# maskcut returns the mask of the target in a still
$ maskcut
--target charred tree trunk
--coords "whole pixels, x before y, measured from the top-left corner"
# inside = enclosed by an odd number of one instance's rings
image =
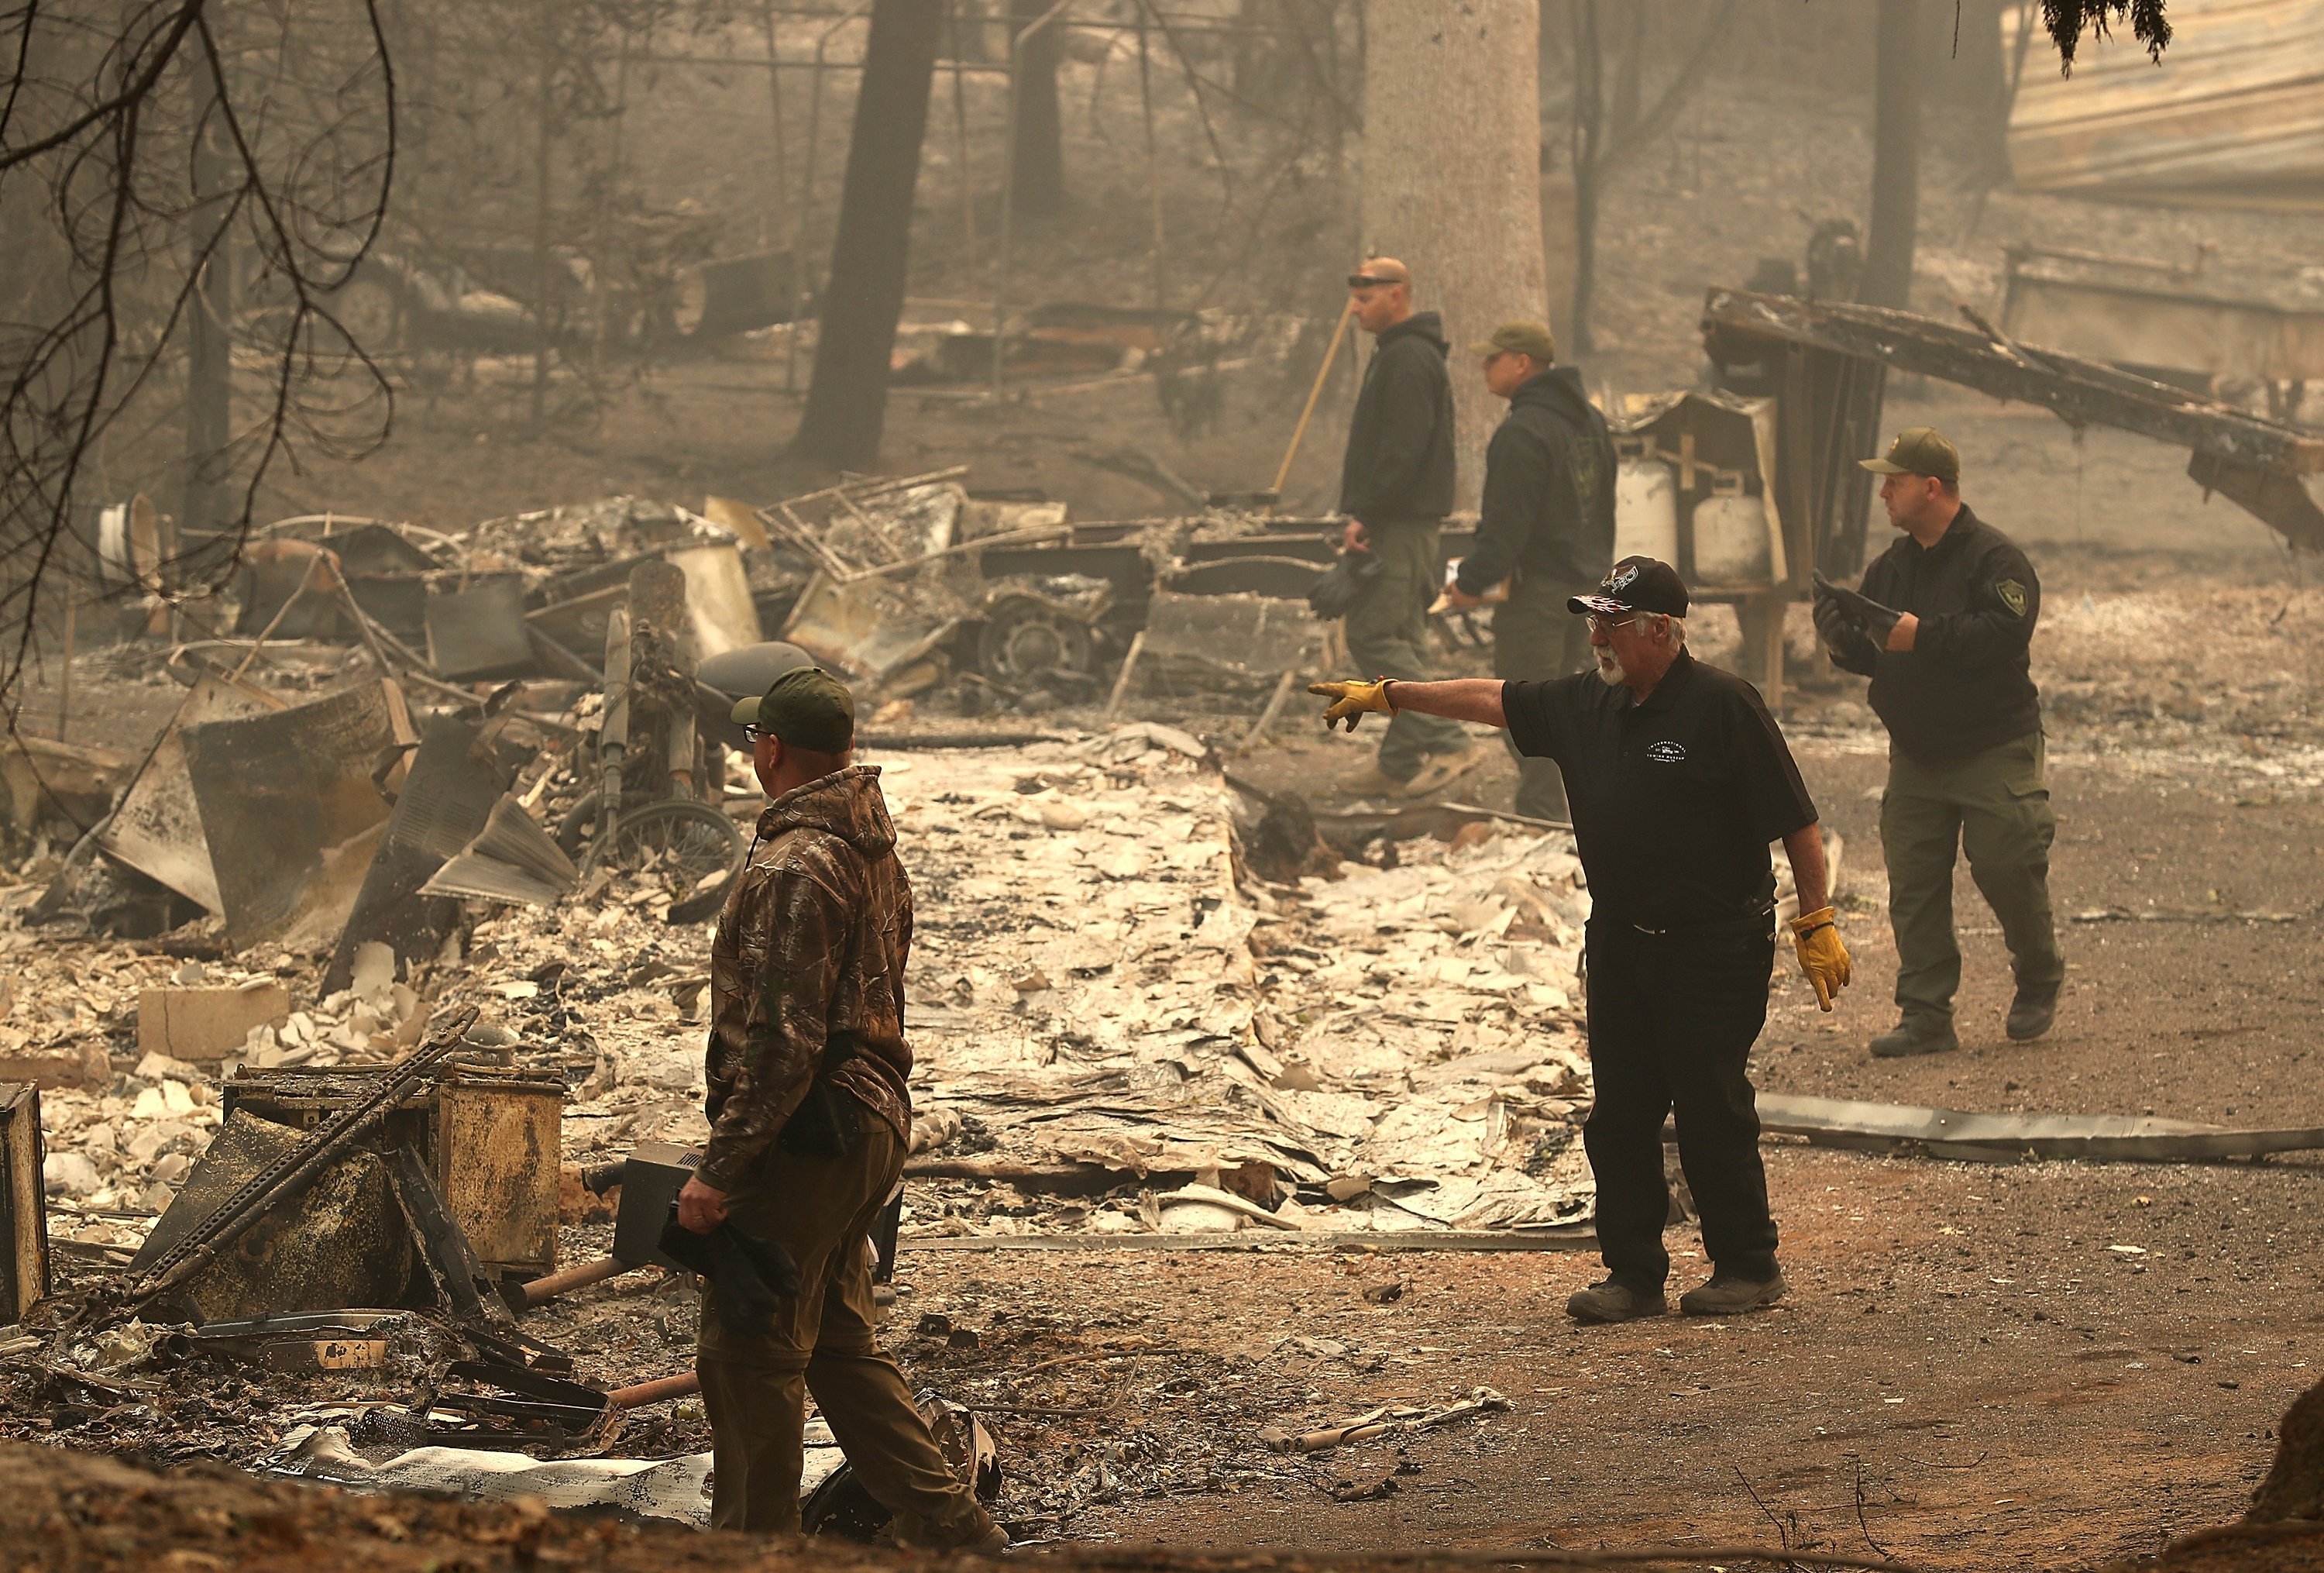
[[[1873,186],[1866,265],[1859,298],[1864,303],[1901,309],[1909,305],[1917,221],[1917,181],[1921,119],[1918,0],[1880,0],[1877,32]]]
[[[1573,193],[1572,316],[1567,336],[1575,353],[1586,353],[1594,348],[1591,318],[1594,294],[1595,237],[1604,144],[1603,53],[1596,0],[1572,0],[1573,74],[1570,141]]]
[[[1062,150],[1062,125],[1058,79],[1063,37],[1061,21],[1054,21],[1027,40],[1019,52],[1020,74],[1016,88],[1015,124],[1012,134],[1015,165],[1013,202],[1019,216],[1036,217],[1057,215],[1066,203]],[[1055,0],[1011,0],[1012,37],[1048,13]]]
[[[1453,384],[1462,498],[1471,504],[1479,492],[1483,449],[1499,412],[1460,346],[1484,336],[1503,319],[1549,318],[1540,215],[1537,0],[1366,0],[1364,17],[1366,58],[1362,197],[1364,251],[1399,258],[1414,270],[1416,305],[1442,310],[1445,334],[1454,344]]]
[[[206,64],[198,69],[198,124],[192,172],[197,207],[193,241],[197,257],[208,254],[188,303],[188,375],[185,404],[186,469],[179,527],[206,532],[221,528],[227,523],[226,484],[230,467],[232,272],[226,249],[225,190],[227,181],[225,129],[218,116],[218,82]]]
[[[869,468],[875,463],[884,420],[891,353],[906,292],[910,225],[934,69],[946,11],[945,0],[874,0],[831,264],[807,404],[792,450],[835,467]]]

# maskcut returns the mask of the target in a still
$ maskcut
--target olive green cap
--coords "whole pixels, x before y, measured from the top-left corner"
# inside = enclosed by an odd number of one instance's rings
[[[1488,339],[1470,345],[1470,354],[1485,357],[1502,352],[1520,353],[1545,365],[1554,361],[1554,338],[1549,328],[1538,322],[1519,319],[1505,322],[1496,328]]]
[[[762,697],[742,699],[733,706],[730,718],[736,726],[755,726],[786,743],[816,754],[838,754],[853,746],[855,706],[848,688],[819,667],[799,667],[778,676]]]
[[[1884,458],[1858,461],[1865,470],[1886,475],[1910,473],[1930,477],[1958,485],[1960,470],[1960,454],[1954,444],[1933,428],[1922,427],[1901,430]]]

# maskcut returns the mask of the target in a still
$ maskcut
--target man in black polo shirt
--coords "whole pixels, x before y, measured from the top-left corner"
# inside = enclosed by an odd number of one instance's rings
[[[1693,660],[1684,648],[1688,592],[1674,569],[1635,556],[1618,563],[1596,593],[1570,598],[1569,611],[1587,615],[1598,670],[1550,680],[1324,683],[1309,690],[1334,699],[1324,718],[1353,725],[1363,711],[1417,711],[1507,727],[1521,754],[1554,759],[1562,771],[1593,907],[1586,928],[1587,1020],[1595,1096],[1584,1137],[1597,1186],[1597,1228],[1609,1278],[1572,1296],[1568,1312],[1587,1323],[1663,1314],[1669,1261],[1661,1238],[1668,1207],[1660,1136],[1665,1115],[1675,1114],[1681,1158],[1714,1275],[1680,1300],[1686,1314],[1732,1315],[1770,1305],[1783,1294],[1747,1058],[1765,1020],[1773,953],[1775,882],[1768,844],[1784,841],[1803,914],[1792,924],[1801,965],[1826,1011],[1850,975],[1831,905],[1818,817],[1778,728],[1750,683]]]
[[[1956,1050],[1952,1004],[1962,967],[1951,916],[1957,850],[1965,850],[1974,881],[1996,913],[2012,959],[2016,991],[2004,1026],[2011,1041],[2037,1039],[2053,1024],[2064,966],[2056,939],[2046,873],[2054,834],[2038,691],[2030,675],[2030,643],[2040,614],[2040,583],[2024,552],[1960,499],[1959,450],[1933,428],[1902,431],[1884,458],[1858,462],[1884,477],[1881,499],[1900,537],[1866,569],[1859,594],[1820,583],[1813,617],[1836,667],[1871,678],[1868,700],[1892,736],[1889,772],[1882,799],[1881,832],[1898,961],[1899,1025],[1870,1041],[1873,1056],[1899,1057]]]

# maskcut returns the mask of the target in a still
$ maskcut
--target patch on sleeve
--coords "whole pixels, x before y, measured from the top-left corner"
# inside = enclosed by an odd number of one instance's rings
[[[2023,617],[2026,613],[2028,599],[2025,588],[2020,581],[2011,578],[1999,581],[1996,587],[1997,592],[2004,604],[2014,615]]]

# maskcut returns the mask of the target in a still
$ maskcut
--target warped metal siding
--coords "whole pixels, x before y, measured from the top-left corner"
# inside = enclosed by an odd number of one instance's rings
[[[2032,39],[2009,124],[2007,143],[2015,183],[2019,190],[2186,205],[2324,212],[2324,0],[2172,0],[2174,39],[2158,66],[2123,32],[2108,42],[2083,43],[2071,78],[2053,74],[2043,35]],[[2004,13],[2004,58],[2015,58],[2018,28],[2033,22],[2031,5]]]

